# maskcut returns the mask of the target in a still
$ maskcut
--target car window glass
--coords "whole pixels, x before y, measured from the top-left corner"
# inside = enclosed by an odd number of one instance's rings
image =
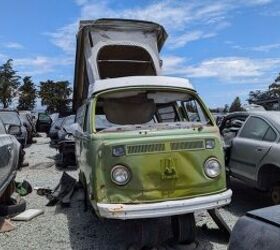
[[[20,126],[21,124],[21,122],[18,114],[14,112],[1,112],[0,114],[0,118],[1,118],[4,124],[9,124],[16,125]]]
[[[240,137],[254,139],[258,140],[262,140],[267,131],[269,127],[269,125],[263,120],[259,118],[255,117],[250,117],[248,121],[245,124],[240,134]]]
[[[40,113],[38,116],[38,120],[42,122],[50,122],[51,120],[50,116],[48,114]]]
[[[270,126],[266,133],[263,139],[265,141],[272,142],[276,140],[277,136],[277,135],[271,127]]]
[[[166,106],[164,107],[158,107],[157,111],[158,113],[158,118],[163,122],[173,122],[178,120],[173,106]]]
[[[204,124],[208,124],[210,120],[209,119],[205,113],[202,107],[198,101],[194,98],[191,98],[187,101],[185,101],[184,100],[183,105],[185,109],[188,121],[193,122],[200,122]]]

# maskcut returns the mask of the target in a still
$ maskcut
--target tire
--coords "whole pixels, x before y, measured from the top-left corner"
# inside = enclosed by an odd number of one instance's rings
[[[277,185],[273,187],[271,191],[271,199],[274,205],[280,204],[280,186],[278,185]]]
[[[183,215],[173,216],[171,217],[171,221],[173,236],[176,241],[180,243],[188,244],[194,242],[196,237],[196,227],[194,215],[193,213],[189,214],[185,214]]]
[[[11,198],[10,197],[10,201],[5,204],[0,204],[0,216],[9,216],[18,214],[24,211],[25,211],[26,207],[26,202],[25,200],[21,198],[18,203],[15,199]]]

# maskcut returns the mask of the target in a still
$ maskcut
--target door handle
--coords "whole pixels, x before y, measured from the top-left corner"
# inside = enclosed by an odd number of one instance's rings
[[[10,153],[12,149],[12,147],[11,146],[7,146],[7,149]]]
[[[262,147],[258,147],[257,146],[256,151],[261,152],[265,149]]]

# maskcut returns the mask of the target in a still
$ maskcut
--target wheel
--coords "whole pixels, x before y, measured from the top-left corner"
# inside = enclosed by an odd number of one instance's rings
[[[21,213],[21,212],[25,211],[26,207],[26,201],[23,199],[22,198],[18,201],[12,198],[10,198],[9,202],[3,203],[5,204],[0,204],[0,216],[9,216]]]
[[[172,216],[171,219],[172,230],[174,239],[180,243],[191,243],[195,241],[196,232],[196,228],[194,215],[192,212],[191,214],[187,214],[175,216]]]
[[[276,187],[275,185],[272,189],[271,194],[271,199],[273,203],[273,204],[278,205],[276,204],[280,204],[280,187],[278,184]]]

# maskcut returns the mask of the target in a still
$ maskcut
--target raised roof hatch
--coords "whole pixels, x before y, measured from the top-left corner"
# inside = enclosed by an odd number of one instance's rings
[[[75,111],[81,104],[83,99],[87,97],[89,85],[93,85],[95,80],[128,76],[153,75],[160,75],[160,62],[159,53],[164,43],[167,38],[167,34],[165,30],[161,25],[151,22],[135,20],[115,19],[100,19],[92,21],[81,21],[79,31],[77,35],[77,44],[74,87],[74,94],[73,107]]]

